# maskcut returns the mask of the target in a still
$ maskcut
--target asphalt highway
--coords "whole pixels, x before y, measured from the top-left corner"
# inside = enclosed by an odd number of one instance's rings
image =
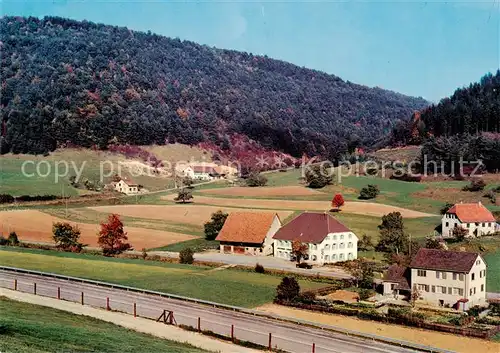
[[[300,353],[313,352],[313,342],[315,353],[353,353],[370,352],[403,353],[419,351],[364,338],[342,334],[319,328],[295,324],[281,321],[268,317],[255,316],[251,314],[175,299],[166,298],[150,294],[127,291],[122,289],[103,287],[95,285],[35,275],[0,270],[0,286],[6,288],[13,289],[17,280],[17,290],[34,294],[36,282],[36,295],[57,298],[59,289],[61,299],[76,302],[82,302],[82,292],[84,305],[105,308],[109,302],[109,309],[133,314],[135,305],[137,315],[145,318],[158,319],[164,310],[173,312],[173,316],[177,324],[187,325],[197,328],[199,319],[202,330],[207,330],[227,336],[231,336],[232,324],[235,338],[260,344],[267,347],[269,343],[269,334],[271,334],[271,346],[293,353]]]

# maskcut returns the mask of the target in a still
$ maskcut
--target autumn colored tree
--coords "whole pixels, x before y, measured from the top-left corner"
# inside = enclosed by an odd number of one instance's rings
[[[107,223],[101,223],[101,229],[98,235],[98,245],[102,248],[104,256],[110,256],[121,253],[124,251],[131,249],[131,245],[125,242],[128,240],[127,234],[124,230],[124,227],[118,215],[114,214],[110,214]]]
[[[298,263],[300,263],[303,257],[304,258],[308,253],[308,245],[301,242],[301,241],[297,239],[292,241],[292,254]]]
[[[58,222],[53,224],[52,230],[53,232],[53,239],[56,244],[56,247],[65,251],[71,250],[75,252],[81,251],[83,244],[80,243],[79,240],[81,233],[78,227],[65,222]]]
[[[331,204],[333,209],[335,209],[340,210],[340,206],[341,208],[345,203],[343,196],[340,194],[336,194],[332,200],[332,202]]]

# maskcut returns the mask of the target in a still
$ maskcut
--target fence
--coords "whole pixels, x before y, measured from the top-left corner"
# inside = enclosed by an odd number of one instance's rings
[[[121,289],[120,298],[126,298],[133,294],[143,294],[151,296],[142,300],[149,303],[153,302],[159,298],[164,298],[193,303],[234,312],[244,315],[274,320],[280,322],[329,331],[352,337],[365,339],[424,352],[432,352],[449,353],[448,351],[426,346],[346,329],[335,326],[315,324],[310,322],[273,315],[242,308],[170,294],[96,281],[54,274],[8,267],[0,265],[0,271],[15,272],[22,274],[52,278],[70,282],[100,287],[103,292],[105,288]],[[38,285],[34,282],[0,279],[0,287],[81,303],[110,310],[119,311],[140,317],[151,319],[157,319],[165,308],[158,310],[152,310],[138,302],[125,301],[104,296],[99,296],[79,291],[70,290],[43,285]],[[291,343],[296,350],[297,345],[304,347],[299,352],[305,352],[325,349],[313,342],[305,343],[271,333],[264,333],[260,330],[254,330],[237,326],[233,324],[229,324],[180,313],[173,311],[180,326],[186,326],[201,332],[210,331],[221,336],[236,339],[240,341],[248,341],[263,347],[269,347],[269,341],[273,348],[288,347]],[[336,340],[343,342],[340,338]]]
[[[319,304],[310,304],[286,302],[280,302],[279,304],[301,309],[325,313],[339,314],[349,316],[354,316],[382,322],[410,326],[432,330],[450,333],[458,335],[473,337],[486,339],[490,338],[500,331],[500,325],[494,328],[482,330],[477,328],[465,328],[452,326],[443,324],[426,322],[418,320],[408,320],[403,318],[387,316],[376,312],[364,312],[363,309],[357,308],[338,308],[330,306],[326,307]]]

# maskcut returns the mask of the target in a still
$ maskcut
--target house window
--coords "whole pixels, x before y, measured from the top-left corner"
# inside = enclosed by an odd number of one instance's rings
[[[465,295],[464,294],[464,290],[461,288],[459,288],[458,294],[461,296]]]
[[[342,252],[339,256],[339,260],[342,261],[346,260],[345,259],[345,257],[343,253]]]
[[[448,287],[448,294],[451,295],[452,293],[452,287]]]
[[[485,227],[485,223],[482,223],[482,227]]]
[[[438,271],[436,271],[436,279],[440,279],[440,272]]]
[[[442,286],[441,288],[442,294],[446,294],[446,287]]]
[[[417,276],[422,277],[426,277],[426,271],[424,270],[417,270]]]
[[[353,259],[353,253],[348,253],[348,259],[351,260]]]
[[[475,280],[475,273],[472,273],[471,278],[472,276],[472,280]]]
[[[476,287],[473,287],[473,293],[476,294]]]
[[[396,286],[395,284],[391,284],[391,290],[394,290]]]
[[[339,248],[342,249],[346,248],[345,247],[345,244],[344,243],[340,243],[340,244]]]
[[[337,256],[338,255],[334,254],[332,256],[332,261],[336,261],[337,260]]]
[[[337,245],[338,244],[334,243],[332,245],[332,250],[336,250],[337,249]]]
[[[446,222],[446,227],[449,227],[449,222]]]
[[[478,259],[476,262],[476,265],[480,265],[481,263],[480,259],[479,261]]]
[[[480,278],[482,278],[483,272],[481,269],[480,274]]]
[[[328,245],[325,245],[325,250],[330,250],[330,244],[326,244]]]
[[[317,256],[315,255],[313,255],[312,258],[313,261],[316,261],[317,260]]]
[[[333,235],[333,240],[336,240],[337,239],[336,235]]]
[[[350,239],[352,239],[352,234],[349,234],[348,237]]]
[[[470,224],[467,224],[467,228],[470,228]]]
[[[325,256],[325,261],[330,261],[330,256],[328,255]]]
[[[418,284],[418,290],[421,291],[429,292],[429,286],[424,284]]]
[[[352,248],[353,247],[353,243],[351,242],[348,243],[348,248]]]
[[[447,277],[447,273],[446,272],[442,272],[442,279],[445,279],[446,281]]]
[[[453,280],[457,280],[457,274],[455,273],[453,273]]]
[[[484,284],[482,284],[481,287],[481,292],[485,291],[484,290]]]
[[[431,289],[432,293],[435,293],[436,289],[436,286],[432,285]]]
[[[464,274],[460,273],[459,275],[459,279],[460,281],[464,281]]]

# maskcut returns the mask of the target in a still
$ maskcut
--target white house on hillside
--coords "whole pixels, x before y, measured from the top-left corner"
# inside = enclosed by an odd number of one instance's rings
[[[127,195],[137,194],[139,191],[139,185],[131,180],[130,179],[126,180],[122,179],[120,181],[115,183],[114,185],[114,189],[119,192],[123,193]]]
[[[480,202],[477,203],[464,203],[456,204],[446,212],[442,219],[442,233],[443,237],[451,237],[453,233],[453,228],[460,227],[467,229],[469,233],[468,237],[478,237],[487,234],[496,232],[497,225],[496,220],[492,213]]]
[[[332,216],[326,213],[305,212],[298,216],[279,230],[274,234],[274,256],[279,258],[292,259],[292,241],[297,240],[308,245],[308,261],[319,264],[331,263],[356,259],[358,239],[356,235],[349,229]]]

